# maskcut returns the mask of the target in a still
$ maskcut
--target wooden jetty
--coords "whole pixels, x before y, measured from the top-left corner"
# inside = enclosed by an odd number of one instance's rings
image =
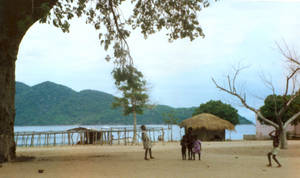
[[[106,144],[110,145],[117,144],[131,145],[132,141],[133,129],[131,128],[110,128],[97,130],[95,129],[89,129],[82,127],[71,129],[64,131],[56,131],[34,132],[15,132],[15,137],[14,135],[16,145],[20,147],[46,146],[74,145],[81,144],[81,145],[86,144],[98,144],[102,145]],[[165,139],[166,132],[168,132],[168,129],[160,128],[149,128],[147,131],[149,136],[154,143],[160,141],[162,142],[169,141]],[[142,143],[141,136],[141,130],[137,129],[137,144]]]

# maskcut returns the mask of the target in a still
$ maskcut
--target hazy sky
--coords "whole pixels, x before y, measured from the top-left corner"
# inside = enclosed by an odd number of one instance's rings
[[[149,83],[152,103],[169,105],[175,107],[184,107],[197,106],[210,100],[222,100],[231,104],[238,109],[241,114],[254,121],[254,114],[240,107],[238,102],[228,95],[218,90],[211,81],[211,77],[215,78],[222,84],[225,80],[224,76],[232,70],[232,66],[239,64],[251,66],[244,70],[239,79],[241,86],[246,89],[250,103],[258,108],[264,102],[256,97],[264,97],[272,93],[262,83],[259,76],[263,74],[269,77],[277,88],[278,95],[283,84],[283,77],[286,72],[282,57],[276,47],[275,42],[282,44],[283,39],[293,48],[300,50],[300,1],[294,0],[224,0],[216,3],[202,11],[199,16],[200,22],[206,36],[204,39],[200,38],[192,42],[188,40],[179,40],[169,44],[164,32],[150,36],[146,41],[141,34],[134,32],[129,40],[132,55],[137,66],[144,74]],[[87,25],[81,20],[73,20],[71,26],[70,33],[64,34],[58,29],[49,25],[36,23],[29,29],[20,46],[16,68],[16,80],[23,82],[31,86],[46,81],[50,81],[67,86],[77,91],[88,89],[100,90],[114,95],[118,94],[114,86],[111,71],[113,67],[112,63],[108,63],[104,59],[107,54],[100,45],[97,33],[91,25]]]

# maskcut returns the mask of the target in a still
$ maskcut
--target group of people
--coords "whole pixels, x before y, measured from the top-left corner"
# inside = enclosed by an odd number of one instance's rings
[[[183,136],[180,142],[181,146],[182,160],[186,160],[186,152],[188,149],[188,159],[191,160],[195,160],[195,154],[199,154],[198,155],[199,160],[201,160],[201,142],[197,137],[196,135],[192,135],[192,127],[188,128],[187,134]],[[276,163],[277,163],[277,167],[282,167],[277,158],[278,157],[276,157],[280,149],[279,148],[280,139],[279,138],[280,133],[278,129],[276,129],[269,133],[269,135],[271,138],[273,142],[273,147],[271,151],[267,153],[268,159],[268,163],[267,165],[268,167],[272,167],[271,156]]]
[[[188,151],[188,160],[195,160],[196,154],[198,154],[198,159],[201,160],[201,148],[202,150],[201,142],[197,137],[196,135],[192,135],[192,127],[188,128],[187,132],[182,138],[180,142],[181,146],[182,160],[186,160],[186,155]],[[276,157],[279,151],[279,137],[280,133],[279,130],[275,130],[269,133],[269,135],[273,142],[273,147],[271,151],[267,154],[268,158],[268,163],[270,163],[266,166],[270,167],[272,166],[271,157],[272,155],[273,160],[277,163],[278,167],[279,167],[283,166],[281,165]],[[143,144],[145,151],[145,155],[144,160],[149,160],[147,156],[149,152],[149,157],[150,159],[154,159],[151,148],[152,148],[152,144],[150,139],[147,134],[145,125],[141,125],[142,134],[142,138]]]
[[[182,138],[180,142],[181,146],[182,160],[186,160],[186,153],[188,150],[188,160],[195,160],[196,154],[198,154],[198,159],[201,160],[201,142],[197,137],[196,135],[192,135],[192,127],[188,128],[187,134],[185,134]]]
[[[195,160],[196,154],[198,154],[198,159],[201,160],[201,141],[194,135],[192,135],[192,128],[189,128],[186,135],[184,135],[180,142],[181,144],[182,159],[185,160],[186,160],[186,154],[188,149],[188,159],[191,160]],[[141,127],[142,132],[142,136],[143,146],[145,150],[144,160],[149,160],[148,157],[148,153],[150,159],[154,159],[154,157],[152,155],[152,143],[146,131],[146,127],[147,126],[143,125]]]

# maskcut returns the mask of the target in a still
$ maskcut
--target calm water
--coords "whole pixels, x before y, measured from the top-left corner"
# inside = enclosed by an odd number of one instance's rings
[[[132,129],[132,126],[126,125],[66,125],[62,126],[14,126],[15,132],[35,132],[56,131],[63,131],[74,128],[81,127],[82,127],[99,130],[101,129],[120,128],[125,128]],[[240,140],[243,139],[243,135],[248,134],[254,134],[256,133],[256,129],[254,125],[239,125],[235,127],[236,131],[227,131],[226,129],[226,139],[236,140]],[[180,139],[184,132],[184,129],[176,125],[172,125],[172,134],[173,140],[180,140]],[[166,125],[147,125],[147,128],[164,128],[165,130],[165,140],[170,140],[171,138],[171,134],[170,129],[168,132],[167,130],[168,126]],[[161,135],[161,132],[158,132],[151,136],[157,138],[157,136]],[[57,142],[59,143],[62,139],[63,138],[57,138]],[[115,133],[114,138],[117,138],[117,135]],[[19,147],[20,146],[21,142],[18,142]],[[129,135],[129,137],[132,136],[133,135]],[[137,126],[138,128],[141,126]],[[76,137],[75,134],[74,137]]]

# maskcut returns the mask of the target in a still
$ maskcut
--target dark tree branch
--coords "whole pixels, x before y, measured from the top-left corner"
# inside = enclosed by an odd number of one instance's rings
[[[129,64],[132,65],[133,65],[133,60],[130,54],[130,51],[129,46],[125,37],[124,36],[123,32],[120,30],[119,25],[119,16],[117,16],[114,10],[113,0],[109,0],[110,9],[112,13],[114,21],[118,34],[119,37],[122,44],[124,42],[127,49],[127,54],[129,58]]]
[[[217,83],[214,79],[213,77],[212,80],[214,84],[215,84],[217,88],[225,92],[238,98],[243,105],[243,106],[257,114],[262,120],[268,123],[276,128],[278,128],[278,124],[275,123],[269,120],[262,115],[260,111],[251,106],[247,104],[246,99],[246,94],[244,94],[244,97],[241,97],[240,95],[233,91],[228,90],[224,88],[217,84]]]
[[[300,66],[300,61],[297,56],[295,52],[294,51],[294,55],[292,55],[292,53],[290,49],[286,43],[284,40],[284,45],[286,49],[285,51],[277,42],[276,44],[278,48],[281,53],[288,61]]]
[[[229,75],[227,76],[228,84],[229,89],[227,89],[221,86],[216,82],[214,78],[212,78],[213,83],[214,83],[217,88],[229,94],[234,96],[239,99],[243,106],[252,111],[257,115],[264,121],[268,123],[278,129],[279,125],[269,120],[262,115],[260,111],[251,106],[247,104],[246,98],[246,94],[242,92],[239,94],[236,88],[236,81],[238,76],[243,69],[248,68],[246,67],[239,67],[236,69],[235,70],[234,76],[231,81]]]
[[[289,90],[290,78],[291,80],[294,76],[295,78],[295,74],[296,75],[299,70],[300,72],[300,68],[298,68],[294,69],[292,72],[291,70],[291,74],[287,76],[286,81],[286,86],[284,96],[287,96]]]
[[[278,114],[279,116],[278,112],[277,97],[275,92],[275,88],[271,80],[266,79],[266,78],[264,75],[260,77],[266,87],[270,89],[272,92],[273,96],[272,98],[275,105],[274,110],[275,116],[276,114],[276,119],[279,124],[280,120],[278,120]]]
[[[283,128],[285,128],[292,122],[300,116],[300,111],[294,115],[290,118],[284,123]]]
[[[280,118],[288,109],[288,108],[297,96],[299,96],[300,90],[295,93],[296,85],[295,87],[296,80],[295,82],[298,73],[300,70],[300,63],[295,51],[292,53],[291,49],[288,46],[284,40],[285,51],[277,42],[276,44],[281,54],[286,58],[288,63],[290,63],[291,67],[290,68],[290,74],[286,76],[285,90],[283,96],[283,98],[285,102],[283,109],[282,107],[278,114]],[[291,80],[292,78],[292,89],[291,93],[292,95],[290,99],[288,100],[287,101],[287,96],[290,90],[289,88]]]

